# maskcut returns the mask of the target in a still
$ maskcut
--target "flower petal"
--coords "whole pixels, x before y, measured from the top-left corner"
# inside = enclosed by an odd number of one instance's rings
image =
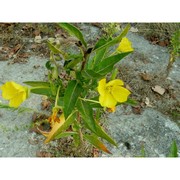
[[[118,51],[123,52],[129,52],[134,50],[132,47],[131,42],[127,39],[129,38],[124,37],[124,39],[123,37],[120,43],[118,48],[117,49]]]
[[[103,80],[100,80],[98,84],[98,88],[97,88],[100,95],[105,96],[103,95],[107,92],[105,92],[106,84],[106,79],[101,79]]]
[[[22,102],[26,99],[26,94],[24,92],[20,92],[20,93],[17,94],[19,95],[12,97],[14,98],[10,99],[9,107],[10,106],[11,107],[15,107],[15,108],[19,107]]]
[[[17,108],[27,97],[28,91],[27,87],[25,87],[16,83],[12,81],[8,81],[10,82],[6,82],[4,85],[3,84],[0,88],[2,91],[2,97],[5,99],[10,100],[10,107],[14,107]]]
[[[19,85],[12,81],[9,82],[6,82],[5,84],[1,86],[2,94],[2,96],[3,98],[8,100],[12,98],[16,95],[17,88],[20,88],[16,86]]]
[[[120,86],[124,85],[124,82],[123,81],[119,79],[114,79],[116,80],[113,80],[107,83],[106,86]]]
[[[129,95],[131,94],[130,91],[123,87],[119,86],[114,86],[112,89],[112,94],[115,100],[118,102],[123,103],[121,102],[126,102]]]
[[[117,102],[114,98],[110,93],[105,93],[104,96],[100,95],[99,99],[100,105],[101,103],[101,106],[110,108],[114,108],[117,103]]]

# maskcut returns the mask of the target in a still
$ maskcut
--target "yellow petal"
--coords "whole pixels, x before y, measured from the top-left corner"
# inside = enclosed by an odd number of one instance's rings
[[[106,79],[101,79],[103,80],[100,80],[98,84],[98,88],[97,88],[100,95],[104,96],[105,92],[106,84]]]
[[[20,85],[19,85],[12,81],[8,82],[5,83],[5,84],[1,86],[2,93],[2,97],[5,99],[9,100],[10,99],[16,95],[17,89],[21,88],[20,89],[23,87]]]
[[[123,87],[118,86],[114,86],[112,89],[112,94],[115,100],[121,103],[124,102],[126,102],[129,95],[131,94],[130,91]]]
[[[1,86],[2,93],[2,97],[5,99],[10,100],[10,107],[14,107],[16,108],[27,98],[27,94],[28,90],[27,87],[22,86],[12,81],[8,82],[5,83],[5,84]]]
[[[113,80],[107,83],[106,86],[120,86],[124,85],[124,82],[123,81],[119,79],[114,79],[116,80]]]
[[[118,51],[123,52],[129,52],[134,50],[132,47],[131,42],[127,39],[129,38],[124,37],[124,39],[123,37],[120,43],[118,48],[117,49]]]
[[[60,122],[55,122],[53,126],[51,131],[49,133],[47,137],[47,138],[44,143],[47,143],[53,139],[58,129],[64,124],[65,120],[64,114],[63,113],[60,117]]]
[[[105,93],[104,96],[101,96],[100,94],[99,101],[101,105],[101,106],[111,108],[116,107],[114,106],[118,103],[117,102],[114,98],[110,93]]]
[[[15,107],[15,108],[19,107],[22,102],[26,99],[26,94],[24,92],[20,92],[20,93],[17,94],[19,95],[12,97],[14,98],[10,99],[9,107],[10,106],[11,107]]]

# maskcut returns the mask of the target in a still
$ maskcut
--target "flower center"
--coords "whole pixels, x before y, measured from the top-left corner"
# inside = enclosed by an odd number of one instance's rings
[[[106,86],[106,88],[105,88],[107,92],[111,94],[112,90],[112,87],[114,86]]]

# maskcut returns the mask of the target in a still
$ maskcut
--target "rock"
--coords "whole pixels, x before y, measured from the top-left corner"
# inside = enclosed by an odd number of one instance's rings
[[[0,157],[36,157],[36,152],[40,146],[40,142],[36,144],[29,143],[29,142],[34,134],[30,133],[29,131],[32,121],[32,117],[33,111],[29,112],[25,112],[19,113],[16,111],[9,111],[6,109],[0,109]],[[0,62],[1,71],[0,72],[0,82],[13,81],[22,84],[23,81],[44,80],[45,76],[44,74],[46,69],[44,65],[47,60],[42,58],[34,57],[30,57],[27,63],[23,64],[18,64],[18,63],[7,65],[7,61]],[[34,109],[41,112],[41,96],[36,95],[31,93],[29,100],[28,98],[22,105],[22,107],[26,107]],[[1,96],[1,90],[0,92],[0,100],[3,103],[7,103],[7,101],[3,100]],[[36,70],[34,67],[37,63],[42,65]]]
[[[156,110],[150,108],[146,108],[142,114],[136,115],[133,114],[131,109],[129,106],[126,110],[122,107],[118,107],[116,113],[108,115],[108,121],[106,121],[106,126],[110,135],[118,143],[118,148],[110,146],[112,145],[107,144],[107,146],[112,153],[112,155],[108,155],[103,152],[103,156],[108,157],[137,157],[141,156],[141,152],[144,147],[146,157],[166,157],[169,153],[171,144],[174,139],[178,147],[180,144],[180,129],[177,124],[173,122],[168,118]],[[179,156],[180,154],[180,148],[179,150]]]

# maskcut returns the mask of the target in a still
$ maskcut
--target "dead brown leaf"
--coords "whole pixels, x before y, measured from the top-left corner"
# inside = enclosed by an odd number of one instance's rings
[[[158,85],[154,86],[156,87],[152,87],[152,90],[157,93],[161,95],[163,95],[165,93],[165,89]]]
[[[15,53],[23,46],[20,44],[18,44],[12,49],[13,53]]]
[[[141,114],[142,112],[142,107],[140,106],[135,106],[137,107],[132,107],[132,110],[134,114]]]
[[[141,78],[145,81],[151,81],[152,80],[152,76],[150,74],[146,73],[141,73],[139,74]]]
[[[23,58],[28,58],[29,57],[29,53],[22,53],[18,55],[20,56],[18,57]]]
[[[47,109],[45,110],[49,110],[50,106],[51,106],[51,102],[48,100],[43,100],[41,104],[41,109],[43,110]]]
[[[53,154],[49,152],[41,151],[37,151],[36,154],[37,157],[53,157]]]

